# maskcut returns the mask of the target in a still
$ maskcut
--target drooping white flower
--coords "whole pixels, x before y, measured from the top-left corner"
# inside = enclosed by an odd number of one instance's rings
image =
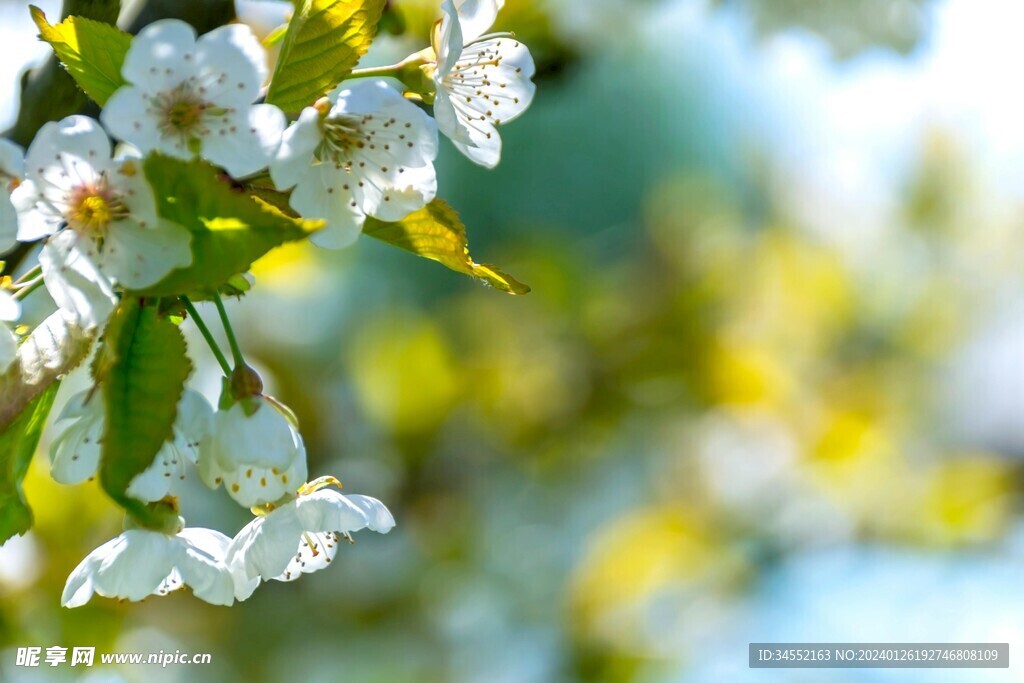
[[[151,23],[135,37],[125,59],[121,74],[130,85],[120,88],[108,101],[101,116],[103,123],[114,136],[133,144],[145,153],[156,150],[180,159],[188,159],[198,155],[224,168],[234,177],[243,177],[266,167],[276,152],[285,124],[284,114],[272,105],[254,105],[267,72],[265,51],[247,26],[236,24],[220,27],[198,38],[193,28],[184,21],[169,19]]]
[[[527,47],[510,34],[484,35],[493,24],[505,0],[443,0],[442,5],[443,17],[433,35],[433,51],[436,62],[433,78],[436,86],[434,112],[439,128],[471,161],[491,169],[500,162],[502,143],[497,127],[518,117],[529,107],[534,97],[535,87],[531,80],[535,72],[535,65]]]
[[[6,370],[17,356],[18,338],[10,328],[4,323],[13,323],[19,319],[21,311],[20,303],[8,292],[0,290],[0,374]]]
[[[328,95],[329,106],[307,107],[285,133],[278,155],[270,167],[271,177],[279,190],[295,187],[289,204],[305,218],[326,220],[327,226],[313,235],[312,241],[321,246],[333,248],[346,246],[358,239],[367,215],[386,221],[396,221],[421,208],[436,196],[437,183],[433,162],[437,154],[437,131],[435,121],[383,81],[367,81],[348,87],[342,86]]]
[[[176,268],[191,264],[190,232],[179,225],[158,220],[154,198],[136,157],[111,158],[111,142],[96,120],[77,115],[43,125],[30,147],[25,160],[25,180],[11,194],[18,216],[18,239],[25,241],[47,238],[39,259],[47,289],[60,308],[76,313],[85,326],[101,324],[115,307],[114,283],[134,290],[154,284]]]
[[[62,596],[62,605],[71,608],[86,604],[94,594],[105,597],[139,601],[151,595],[162,596],[188,585],[196,597],[215,605],[231,605],[234,601],[235,588],[233,576],[224,560],[230,538],[216,531],[202,528],[187,528],[174,535],[139,529],[128,530],[92,551],[69,575]]]
[[[17,214],[11,199],[10,194],[20,183],[24,175],[24,152],[21,147],[5,139],[0,138],[0,255],[12,248],[16,242],[17,232]]]
[[[286,581],[295,580],[304,573],[311,573],[327,567],[334,560],[341,537],[365,528],[381,533],[388,533],[395,525],[395,520],[386,507],[376,498],[360,495],[344,495],[331,489],[318,489],[308,493],[301,492],[294,500],[254,519],[237,534],[229,546],[225,559],[236,576],[237,599],[246,599],[255,588],[254,579]]]
[[[211,488],[215,489],[223,484],[229,495],[241,505],[249,507],[275,502],[293,490],[305,480],[307,472],[306,451],[299,432],[275,401],[259,394],[246,399],[255,410],[250,414],[245,403],[241,401],[215,414],[210,432],[201,444],[199,470],[202,480]]]
[[[197,392],[186,389],[178,405],[178,413],[173,430],[173,437],[165,443],[150,466],[132,480],[127,490],[127,494],[145,503],[160,500],[169,495],[179,495],[181,482],[186,481],[189,463],[195,464],[198,458],[199,444],[208,431],[213,411],[206,399]],[[60,431],[50,445],[51,474],[56,481],[63,484],[77,484],[95,475],[99,464],[105,420],[103,399],[98,392],[85,391],[71,397],[56,422]]]

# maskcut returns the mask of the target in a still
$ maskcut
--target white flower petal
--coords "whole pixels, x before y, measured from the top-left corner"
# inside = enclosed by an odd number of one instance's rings
[[[84,418],[66,426],[59,436],[52,441],[50,447],[51,477],[60,484],[70,485],[79,484],[96,475],[100,459],[103,422],[100,418],[94,419]],[[94,401],[101,404],[101,399],[97,396]]]
[[[26,242],[35,241],[54,234],[60,227],[63,221],[63,215],[51,207],[40,206],[41,192],[38,186],[32,180],[25,180],[10,194],[10,201],[17,215],[17,239]]]
[[[398,221],[409,214],[422,208],[436,197],[437,189],[437,182],[436,173],[432,164],[420,167],[411,167],[405,168],[404,172],[394,178],[389,189],[384,192],[384,199],[372,215],[377,218],[384,221]]]
[[[181,144],[166,144],[158,126],[157,118],[149,111],[151,107],[151,97],[142,87],[126,86],[119,89],[109,98],[100,115],[101,122],[114,137],[129,142],[141,149],[150,150],[158,149],[177,158],[191,159],[191,153]]]
[[[266,54],[262,46],[249,27],[242,24],[233,24],[220,27],[200,37],[196,46],[196,63],[204,82],[218,82],[223,75],[219,88],[211,86],[211,99],[221,105],[228,106],[245,107],[258,98],[260,88],[267,75]]]
[[[94,581],[94,576],[97,568],[110,549],[119,542],[119,537],[109,541],[93,551],[72,571],[67,580],[62,594],[61,603],[64,607],[73,608],[81,606],[87,603],[95,592]]]
[[[361,495],[345,495],[331,489],[322,489],[304,496],[300,496],[294,503],[304,530],[317,531],[355,532],[367,528],[386,534],[394,525],[394,520],[387,508],[377,499]]]
[[[299,483],[305,481],[307,475],[306,450],[302,448],[289,468],[284,471],[274,468],[247,467],[230,470],[221,470],[219,476],[230,496],[243,507],[251,507],[277,501],[287,494],[294,493]]]
[[[236,592],[247,597],[254,587],[244,584],[244,590],[237,589],[238,581],[249,581],[257,577],[282,581],[296,580],[301,574],[317,571],[329,565],[336,554],[340,534],[368,528],[385,533],[394,526],[393,516],[379,500],[365,496],[345,496],[336,491],[321,489],[310,494],[304,495],[250,523],[235,537],[227,554],[227,561],[236,575]]]
[[[394,525],[394,518],[385,506],[374,497],[354,495],[346,496],[328,488],[323,488],[311,494],[299,497],[295,502],[299,517],[305,530],[314,531],[334,531],[347,532],[367,528],[386,534]]]
[[[453,144],[462,154],[475,163],[486,168],[494,168],[500,163],[502,148],[502,141],[496,130],[489,139],[475,134],[472,136],[473,142],[469,143],[453,140]]]
[[[48,122],[41,127],[29,148],[25,160],[25,174],[27,178],[39,183],[43,180],[63,186],[67,183],[94,180],[100,171],[105,170],[110,161],[111,153],[111,143],[106,133],[95,119],[79,115],[72,115],[61,120]]]
[[[435,102],[435,114],[439,128],[471,160],[486,167],[494,167],[500,160],[502,144],[496,127],[518,118],[532,103],[535,87],[531,80],[535,72],[533,60],[526,46],[514,38],[502,37],[478,42],[467,47],[453,70],[439,79],[439,85]]]
[[[191,234],[184,226],[164,221],[150,227],[142,227],[130,220],[123,220],[111,224],[103,246],[102,269],[127,289],[138,289],[152,285],[160,281],[175,269],[186,267],[192,263]]]
[[[468,129],[461,124],[450,95],[443,85],[439,85],[436,92],[433,108],[436,123],[441,133],[453,141],[469,142],[471,138]]]
[[[158,532],[133,529],[124,532],[112,542],[93,552],[101,555],[101,561],[94,573],[93,581],[96,593],[104,597],[119,598],[138,601],[153,593],[175,567],[177,548],[174,538]]]
[[[95,475],[99,463],[104,421],[104,406],[102,397],[98,391],[86,390],[70,397],[55,424],[59,430],[50,445],[51,476],[59,483],[72,485],[80,483]]]
[[[218,420],[214,436],[221,444],[218,458],[222,467],[229,467],[238,463],[262,467],[276,467],[282,469],[289,467],[302,446],[301,437],[285,415],[278,411],[273,404],[261,397],[252,397],[257,409],[250,415],[246,414],[245,408],[241,402],[218,414]]]
[[[129,211],[129,217],[125,219],[145,228],[156,227],[159,220],[153,191],[141,168],[141,159],[136,156],[138,149],[129,148],[122,151],[121,156],[113,163],[113,169],[108,175],[109,188],[119,196]]]
[[[273,511],[264,517],[255,519],[240,531],[233,540],[225,557],[229,566],[237,567],[236,572],[248,580],[258,577],[269,580],[282,574],[295,554],[303,530],[293,506],[287,505]]]
[[[0,290],[0,321],[7,322],[15,322],[20,318],[21,312],[21,303],[16,299],[7,291]]]
[[[464,44],[472,43],[489,30],[493,25],[500,10],[504,5],[504,0],[455,0],[455,5],[463,36]]]
[[[138,601],[150,595],[164,595],[185,585],[190,586],[197,597],[213,604],[226,605],[233,603],[234,581],[230,570],[224,561],[224,553],[230,540],[217,532],[206,529],[185,529],[175,537],[148,530],[132,529],[109,541],[90,553],[69,576],[62,598],[62,604],[67,607],[76,607],[85,604],[94,593],[102,596]]]
[[[367,518],[367,528],[378,533],[387,534],[396,524],[393,516],[381,501],[373,497],[357,494],[351,494],[347,496],[351,502],[363,510]]]
[[[74,315],[82,326],[87,328],[102,325],[114,310],[117,300],[111,282],[99,269],[96,264],[79,246],[77,237],[71,230],[66,230],[47,240],[39,256],[45,286],[58,307]],[[86,240],[82,240],[84,248],[89,246]]]
[[[314,162],[312,153],[324,139],[313,110],[308,110],[301,125],[291,129],[271,173],[283,181],[296,183],[289,204],[304,217],[327,220],[327,226],[311,238],[317,245],[335,248],[349,245],[358,238],[367,214],[386,220],[396,220],[422,207],[436,196],[436,178],[432,165],[437,153],[437,129],[432,119],[383,81],[371,81],[336,90],[330,95],[335,101],[327,121],[350,131],[333,149],[331,139],[327,140],[325,158]],[[312,166],[302,171],[300,158],[307,158]]]
[[[509,122],[519,117],[531,104],[535,93],[535,86],[531,79],[535,74],[535,63],[526,45],[511,37],[498,37],[472,44],[466,48],[457,68],[462,79],[453,74],[445,78],[446,85],[456,86],[452,93],[462,92],[473,97],[466,104],[479,114],[486,114],[488,120],[498,125]]]
[[[271,177],[277,189],[284,191],[293,187],[310,172],[314,153],[322,138],[319,126],[319,114],[313,107],[307,107],[301,113],[298,119],[284,132],[281,143],[275,158],[270,165]]]
[[[459,20],[458,13],[453,0],[443,0],[441,8],[443,17],[433,39],[433,47],[436,55],[438,73],[442,75],[448,73],[454,66],[460,55],[465,42],[461,24]]]
[[[322,489],[301,497],[292,503],[296,508],[298,516],[304,530],[321,532],[326,531],[348,532],[361,530],[366,527],[369,521],[364,510],[353,502],[346,496],[332,489]]]
[[[187,22],[173,19],[165,19],[149,24],[134,38],[125,58],[121,73],[127,81],[151,93],[173,88],[177,84],[195,73],[196,32]]]
[[[219,119],[209,135],[203,140],[202,155],[212,162],[225,168],[232,177],[239,178],[252,174],[269,165],[273,160],[280,146],[286,123],[285,116],[281,110],[271,105],[256,105],[248,108],[248,118],[241,118],[232,114]]]
[[[181,484],[187,477],[187,467],[188,457],[171,442],[166,442],[158,452],[153,461],[146,470],[134,477],[126,491],[129,496],[143,502],[150,502],[159,501],[169,494],[174,495],[180,490]]]
[[[312,573],[325,568],[332,562],[338,550],[340,535],[333,532],[307,532],[300,536],[298,546],[288,564],[280,574],[272,579],[284,582],[294,581],[304,574]]]
[[[191,528],[182,530],[177,537],[180,542],[180,554],[177,560],[176,568],[185,584],[191,588],[195,596],[211,604],[229,606],[234,602],[235,583],[231,573],[224,560],[231,539],[217,531],[200,528]]]
[[[77,393],[69,397],[56,421],[59,422],[64,420],[75,419],[95,414],[102,413],[102,411],[97,411],[96,404],[93,400],[102,402],[99,392],[86,390]]]
[[[179,450],[193,463],[197,462],[200,444],[209,432],[213,416],[213,409],[205,397],[199,392],[186,388],[178,405],[178,411],[174,431],[174,441]]]
[[[211,431],[200,445],[199,472],[204,483],[214,489],[223,484],[229,495],[241,505],[248,507],[277,501],[287,493],[293,492],[306,478],[306,452],[299,433],[283,414],[269,401],[262,397],[253,397],[259,406],[253,415],[247,415],[241,402],[214,415]]]
[[[353,193],[359,181],[351,176],[345,177],[337,173],[328,164],[323,164],[299,183],[293,191],[289,203],[300,215],[312,219],[322,219],[326,221],[325,227],[313,234],[311,240],[314,244],[326,248],[343,248],[355,242],[360,234],[365,220],[365,215],[359,207]],[[340,179],[344,177],[344,182],[334,181],[336,177]]]
[[[5,175],[21,179],[24,175],[24,150],[18,145],[6,139],[0,137],[0,175]]]

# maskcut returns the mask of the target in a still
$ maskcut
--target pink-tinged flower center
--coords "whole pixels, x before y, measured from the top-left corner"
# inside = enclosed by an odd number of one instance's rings
[[[101,177],[98,181],[77,186],[69,194],[64,217],[70,227],[80,233],[97,236],[102,235],[112,222],[125,218],[128,214],[128,209],[119,195],[111,189],[105,179]]]

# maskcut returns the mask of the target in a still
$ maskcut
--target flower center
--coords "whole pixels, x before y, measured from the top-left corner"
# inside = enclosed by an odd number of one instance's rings
[[[154,115],[158,122],[158,129],[164,138],[177,137],[187,142],[199,139],[210,132],[206,124],[208,117],[226,114],[226,110],[217,109],[203,97],[205,89],[190,81],[184,81],[171,90],[162,92],[152,99],[150,113]]]
[[[83,234],[101,235],[112,222],[122,219],[128,215],[128,209],[119,196],[109,188],[105,179],[101,178],[99,182],[82,185],[74,189],[68,198],[65,219],[72,229]]]
[[[323,138],[315,153],[317,160],[324,162],[328,161],[349,166],[351,162],[353,149],[362,149],[366,147],[369,137],[362,131],[363,124],[372,120],[372,115],[357,116],[345,114],[323,119],[321,123]]]
[[[184,100],[172,104],[167,110],[165,120],[168,127],[179,132],[187,132],[193,129],[199,122],[202,117],[203,111],[203,107],[199,102]]]

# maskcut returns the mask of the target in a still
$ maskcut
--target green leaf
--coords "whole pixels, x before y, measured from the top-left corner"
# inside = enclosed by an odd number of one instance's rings
[[[186,343],[178,327],[158,314],[158,304],[125,297],[109,324],[104,339],[104,350],[112,359],[102,387],[106,411],[106,425],[103,439],[100,480],[105,491],[144,525],[159,525],[151,509],[128,497],[125,492],[133,478],[149,466],[164,443],[170,438],[185,380],[193,368],[186,354]]]
[[[476,278],[485,284],[507,293],[517,295],[529,293],[531,288],[494,266],[475,263],[469,253],[466,230],[456,211],[441,200],[434,200],[429,205],[399,221],[392,223],[385,223],[369,217],[363,230],[365,234],[421,256],[438,262],[453,270]]]
[[[60,383],[55,381],[40,395],[36,397],[0,435],[0,544],[17,534],[24,534],[32,525],[33,517],[22,490],[22,483],[36,449]]]
[[[267,103],[276,105],[288,113],[293,114],[312,104],[346,78],[370,46],[386,0],[299,0],[287,30],[266,99]]]
[[[131,44],[131,36],[112,25],[74,15],[55,25],[50,25],[42,11],[33,5],[30,9],[32,17],[40,31],[40,38],[52,46],[58,58],[81,89],[101,107],[116,90],[125,84],[121,71],[125,56]]]
[[[162,218],[184,226],[192,233],[193,262],[190,266],[173,271],[158,284],[134,293],[146,296],[173,296],[192,293],[210,293],[232,282],[234,277],[248,270],[252,263],[273,248],[285,243],[302,239],[323,226],[323,222],[293,218],[259,198],[250,196],[226,180],[215,167],[199,160],[185,162],[158,155],[152,155],[144,161],[145,172],[155,194],[158,212]]]

